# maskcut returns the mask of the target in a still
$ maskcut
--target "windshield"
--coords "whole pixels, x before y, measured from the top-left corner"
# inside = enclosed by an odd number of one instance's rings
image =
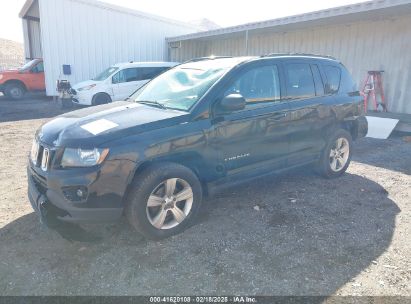
[[[38,60],[34,59],[35,60],[32,60],[28,62],[18,69],[21,71],[27,70],[31,68]]]
[[[224,73],[228,69],[224,67],[213,67],[209,68],[190,66],[181,66],[170,70],[162,74],[150,82],[140,90],[135,93],[130,99],[137,102],[156,103],[165,107],[179,110],[188,111],[207,91]]]
[[[102,72],[97,76],[93,79],[91,80],[98,81],[102,81],[106,79],[112,74],[119,69],[117,68],[119,67],[110,67],[108,68]]]

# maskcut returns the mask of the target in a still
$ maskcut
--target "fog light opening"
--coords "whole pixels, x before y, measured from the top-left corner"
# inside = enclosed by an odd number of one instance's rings
[[[70,201],[77,202],[86,200],[86,199],[88,195],[88,191],[86,187],[82,186],[74,186],[72,187],[64,187],[63,189],[63,193],[66,199]]]

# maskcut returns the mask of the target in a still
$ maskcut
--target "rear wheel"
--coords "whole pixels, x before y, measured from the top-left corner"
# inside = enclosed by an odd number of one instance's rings
[[[320,174],[327,178],[332,178],[341,176],[347,169],[350,163],[351,159],[351,155],[352,139],[351,134],[347,131],[343,129],[339,129],[331,136],[323,152],[320,160],[318,166],[318,170]]]
[[[25,95],[26,91],[24,87],[21,84],[17,83],[9,83],[11,84],[7,84],[5,88],[5,93],[6,97],[10,98],[14,100],[21,100]]]
[[[112,102],[111,98],[108,94],[104,93],[99,93],[94,96],[92,101],[92,105],[99,105],[106,104]]]
[[[196,217],[200,208],[202,197],[202,192],[201,185],[195,174],[189,169],[178,164],[170,163],[162,163],[150,167],[146,169],[136,178],[131,187],[126,203],[126,215],[131,225],[148,239],[161,239],[182,232],[192,224]]]

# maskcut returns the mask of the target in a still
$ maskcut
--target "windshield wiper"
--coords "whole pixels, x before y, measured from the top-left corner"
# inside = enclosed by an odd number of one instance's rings
[[[167,107],[163,104],[156,101],[136,101],[139,103],[155,106],[156,106],[162,109],[167,109]]]

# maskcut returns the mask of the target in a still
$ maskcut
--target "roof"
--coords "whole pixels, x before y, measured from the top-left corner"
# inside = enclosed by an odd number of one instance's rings
[[[118,63],[113,65],[113,66],[121,68],[130,67],[171,67],[175,66],[179,64],[178,62],[125,62],[121,63]]]
[[[193,31],[197,31],[201,29],[200,27],[192,24],[179,21],[151,14],[119,6],[99,1],[95,0],[68,0],[71,1],[76,2],[108,10],[117,12],[131,15],[139,17],[168,23],[185,27],[193,29]],[[34,2],[40,0],[26,0],[19,14],[19,17],[22,18],[27,14],[31,7]]]
[[[340,22],[351,22],[363,20],[365,18],[378,18],[391,15],[398,15],[411,12],[411,0],[374,0],[360,3],[337,7],[313,12],[270,20],[250,23],[208,31],[194,33],[190,34],[167,38],[167,42],[175,42],[192,39],[211,38],[222,35],[244,32],[248,31],[268,29],[277,27],[283,30],[301,27],[309,24],[314,25],[321,25]]]
[[[231,57],[214,57],[205,57],[191,60],[184,63],[179,67],[186,68],[193,68],[202,70],[206,70],[214,68],[231,68],[239,64],[253,59],[258,57],[253,56]]]

